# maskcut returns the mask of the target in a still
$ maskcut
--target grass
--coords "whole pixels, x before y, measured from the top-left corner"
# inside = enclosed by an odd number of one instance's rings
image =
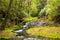
[[[35,36],[38,36],[36,37],[41,36],[51,38],[60,38],[60,27],[36,27],[32,28],[31,28],[27,30],[26,29],[27,34]]]
[[[12,32],[13,30],[13,28],[5,28],[5,30],[0,31],[0,38],[4,38],[8,39],[13,37],[17,34]]]
[[[7,29],[5,30],[0,32],[0,38],[6,38],[7,39],[13,37],[13,35],[16,35],[12,32],[11,31],[13,30]]]

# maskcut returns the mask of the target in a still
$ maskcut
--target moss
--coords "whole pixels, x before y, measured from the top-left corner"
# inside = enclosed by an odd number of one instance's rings
[[[38,18],[36,17],[26,17],[28,18],[23,18],[24,21],[29,21],[34,20],[38,20]]]
[[[6,29],[0,32],[0,38],[6,38],[7,39],[15,36],[16,34],[12,32],[13,30],[6,28]]]
[[[60,27],[37,27],[39,28],[35,27],[33,28],[31,28],[25,31],[30,35],[37,36],[37,37],[40,36],[51,38],[60,38],[60,30],[59,32],[60,28]]]

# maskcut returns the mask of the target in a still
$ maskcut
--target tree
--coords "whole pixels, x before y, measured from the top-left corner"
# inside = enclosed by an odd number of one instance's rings
[[[4,20],[0,29],[2,30],[5,29],[7,20],[8,19],[9,11],[11,7],[11,5],[13,1],[11,0],[10,1],[9,6],[7,10],[7,13],[5,15]]]

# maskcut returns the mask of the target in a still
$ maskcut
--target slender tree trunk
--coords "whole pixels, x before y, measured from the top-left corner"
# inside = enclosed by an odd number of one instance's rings
[[[3,22],[0,30],[4,30],[7,24],[6,25],[7,20],[9,17],[8,18],[10,7],[11,9],[11,5],[13,2],[13,0],[10,0],[9,6],[8,6],[6,15],[5,16],[5,20]]]

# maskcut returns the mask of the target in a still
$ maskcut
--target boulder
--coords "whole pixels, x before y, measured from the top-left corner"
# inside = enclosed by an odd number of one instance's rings
[[[36,27],[43,26],[48,26],[49,24],[43,21],[39,20],[33,20],[29,22],[24,23],[26,24],[22,26],[24,27],[28,27],[26,26],[31,27],[33,27],[36,26],[34,27],[38,26]]]

